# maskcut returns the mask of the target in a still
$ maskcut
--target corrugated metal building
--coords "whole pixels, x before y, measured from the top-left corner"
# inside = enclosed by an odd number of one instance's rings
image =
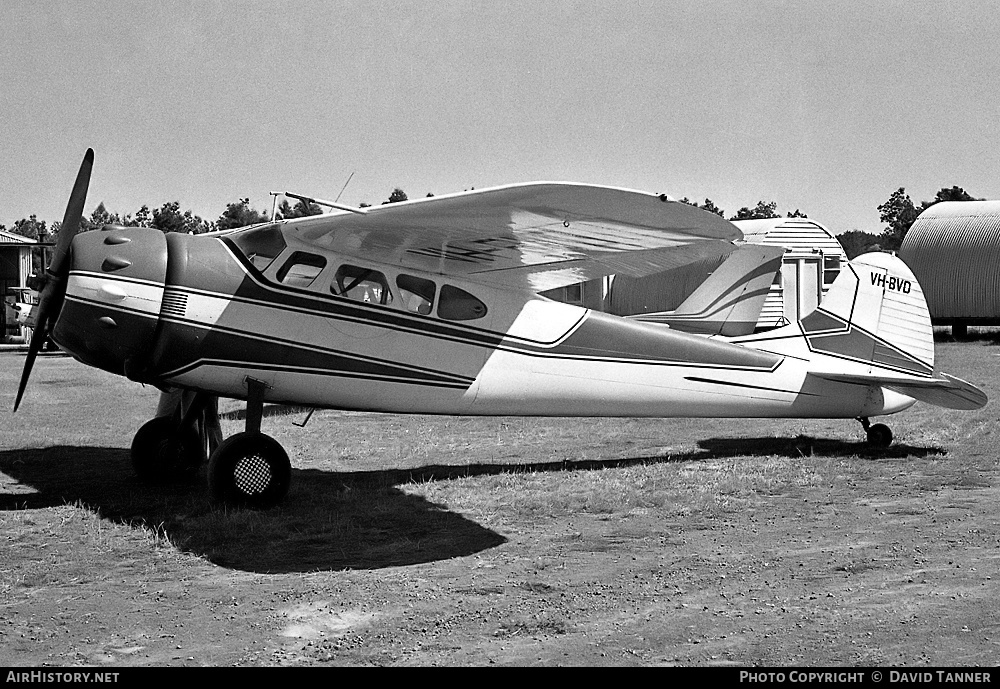
[[[833,233],[816,221],[806,218],[772,218],[734,221],[743,233],[746,242],[773,246],[782,246],[786,250],[781,266],[762,309],[757,329],[773,328],[796,320],[815,309],[840,271],[842,263],[847,261],[846,253]]]
[[[951,201],[937,203],[922,212],[907,232],[898,255],[911,269],[918,280],[926,298],[933,323],[937,325],[952,325],[955,335],[963,335],[968,325],[1000,325],[1000,201]]]

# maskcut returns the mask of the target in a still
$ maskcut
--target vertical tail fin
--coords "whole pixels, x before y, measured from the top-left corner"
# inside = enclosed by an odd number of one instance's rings
[[[811,350],[905,374],[930,376],[934,372],[934,343],[930,317],[920,285],[907,266],[900,259],[886,253],[870,253],[859,256],[846,265],[817,309],[800,320],[800,324]]]

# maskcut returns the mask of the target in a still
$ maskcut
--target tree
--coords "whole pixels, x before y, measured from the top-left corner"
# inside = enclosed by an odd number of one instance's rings
[[[151,218],[148,206],[144,204],[137,212],[135,216],[128,215],[123,219],[123,223],[125,226],[136,227],[151,227]]]
[[[316,204],[308,203],[302,200],[298,200],[294,207],[290,205],[287,199],[283,199],[279,205],[277,211],[277,215],[279,219],[290,219],[309,216],[322,214],[322,208]]]
[[[766,203],[760,200],[754,210],[747,207],[740,208],[736,215],[730,218],[730,220],[761,219],[781,217],[776,214],[776,202]]]
[[[878,236],[868,233],[856,230],[851,230],[838,235],[837,238],[844,250],[849,261],[860,254],[881,250],[880,239]]]
[[[119,225],[123,224],[122,220],[118,214],[108,212],[103,201],[101,201],[92,213],[89,219],[85,218],[82,219],[80,231],[85,231],[98,230],[109,224]]]
[[[809,218],[806,214],[801,212],[798,208],[793,212],[788,212],[785,217],[792,218]]]
[[[898,250],[906,233],[919,214],[912,201],[905,191],[905,187],[900,187],[890,195],[889,199],[883,204],[877,207],[880,214],[880,221],[887,224],[887,228],[883,232],[881,236],[882,248],[892,251]]]
[[[27,219],[23,219],[16,221],[10,231],[16,234],[32,239],[37,240],[41,237],[44,237],[47,231],[46,222],[38,220],[34,213]]]
[[[706,198],[704,203],[699,206],[702,209],[712,213],[721,217],[724,217],[724,211],[716,206],[710,199]]]
[[[706,198],[704,204],[700,204],[685,197],[679,200],[680,202],[697,207],[722,217],[724,217],[724,212],[716,206],[710,199]]]
[[[267,216],[257,211],[249,206],[249,198],[242,198],[237,202],[228,204],[226,209],[215,223],[216,229],[221,230],[231,229],[265,222],[268,220]]]
[[[393,191],[390,195],[387,201],[383,202],[383,205],[390,203],[402,202],[408,200],[406,193],[402,189],[397,187]]]
[[[164,232],[178,232],[190,234],[197,234],[211,230],[211,225],[189,210],[181,213],[179,209],[179,201],[165,203],[161,208],[153,211],[150,226],[159,229]]]
[[[978,199],[970,195],[963,188],[956,186],[949,188],[944,187],[937,192],[933,202],[922,202],[923,210],[935,203],[945,201],[975,201],[984,199]]]

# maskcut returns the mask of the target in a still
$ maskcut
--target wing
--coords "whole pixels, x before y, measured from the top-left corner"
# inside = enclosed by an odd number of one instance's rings
[[[661,196],[610,187],[564,183],[528,183],[460,193],[368,208],[366,213],[337,213],[289,221],[284,231],[302,241],[345,254],[407,268],[452,275],[503,286],[527,288],[540,291],[616,273],[640,277],[713,256],[724,256],[734,249],[731,242],[742,235],[733,224],[709,212]]]

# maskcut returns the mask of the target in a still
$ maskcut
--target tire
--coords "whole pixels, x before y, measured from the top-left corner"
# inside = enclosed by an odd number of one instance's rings
[[[264,434],[242,432],[234,435],[223,442],[212,455],[209,462],[208,483],[211,498],[216,504],[254,509],[267,509],[280,503],[287,493],[292,475],[288,456],[278,442]]]
[[[882,449],[889,447],[893,439],[893,435],[889,427],[883,424],[874,424],[867,429],[867,435],[868,443],[875,448]]]
[[[133,468],[137,477],[144,483],[156,485],[188,481],[192,479],[205,459],[204,451],[197,435],[192,431],[178,433],[174,420],[170,417],[159,417],[151,420],[142,426],[133,438],[130,453]]]

